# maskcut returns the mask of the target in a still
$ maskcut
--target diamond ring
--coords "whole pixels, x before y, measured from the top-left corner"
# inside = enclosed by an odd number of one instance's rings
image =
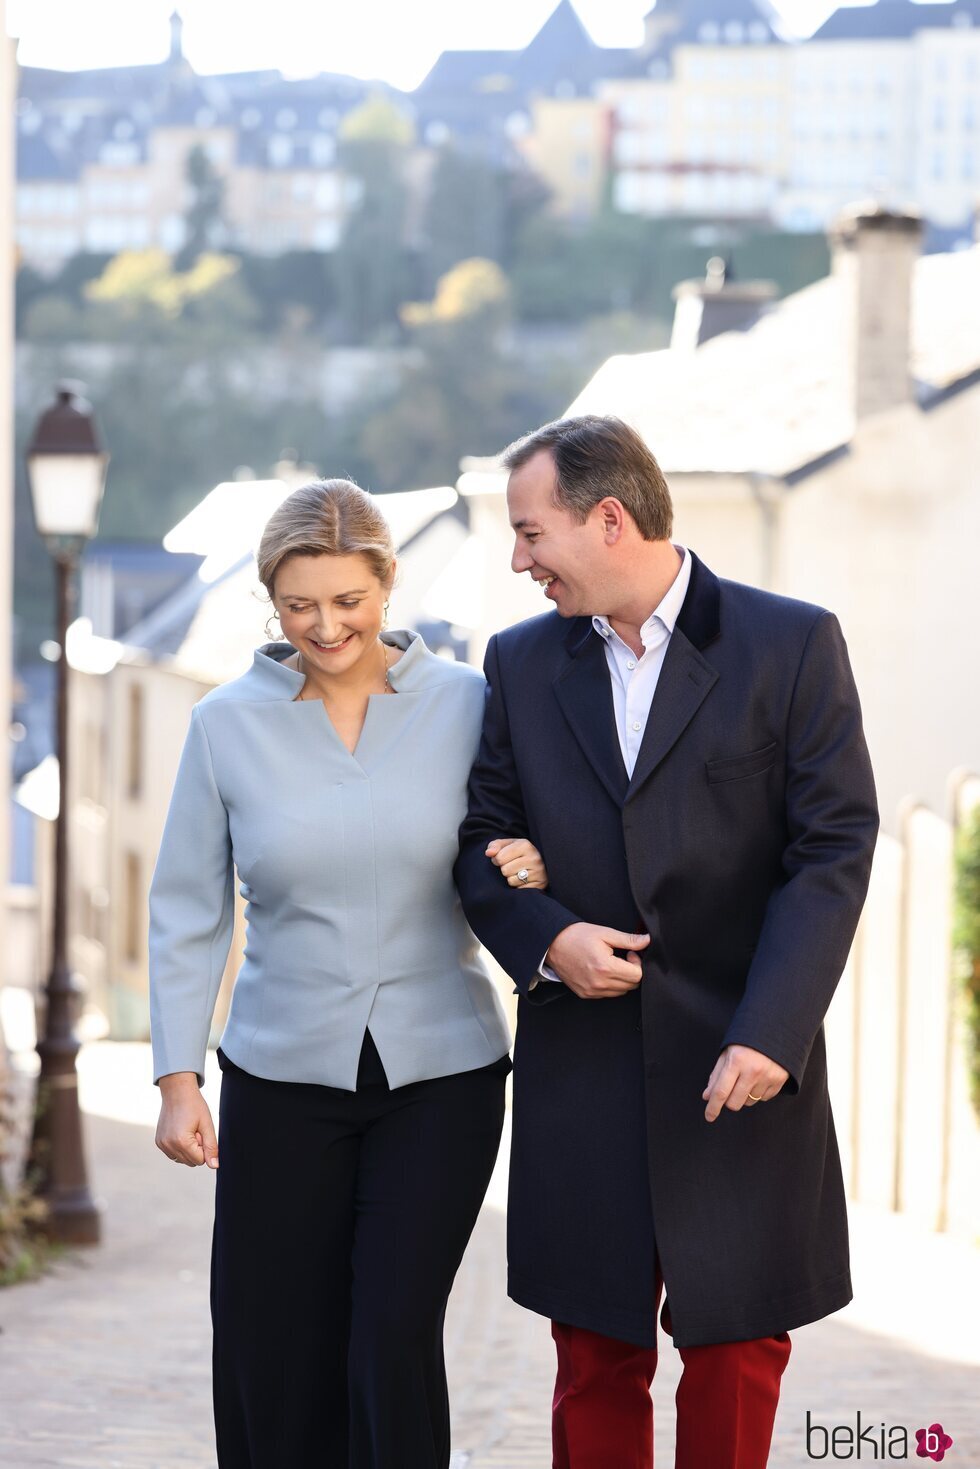
[[[521,867],[518,871],[516,875],[520,883],[526,883],[529,879],[529,869]]]

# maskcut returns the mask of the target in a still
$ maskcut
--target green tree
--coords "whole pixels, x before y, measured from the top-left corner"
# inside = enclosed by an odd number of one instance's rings
[[[333,254],[321,251],[295,249],[271,257],[245,252],[235,252],[240,262],[242,283],[254,301],[258,310],[257,326],[264,332],[275,331],[295,317],[294,307],[302,314],[304,329],[318,333],[328,326],[338,307],[336,264]]]
[[[422,251],[426,288],[432,290],[440,277],[460,261],[479,256],[500,262],[504,257],[507,220],[507,173],[484,160],[464,154],[448,143],[436,152],[424,215]]]
[[[202,145],[198,144],[189,149],[185,162],[185,178],[191,197],[185,217],[186,239],[175,259],[175,268],[181,272],[187,271],[202,253],[217,244],[224,225],[223,213],[225,184]]]
[[[510,291],[505,275],[493,261],[474,259],[462,262],[440,280],[433,301],[406,306],[401,315],[421,358],[405,372],[397,392],[366,421],[360,440],[364,454],[373,467],[372,488],[383,490],[455,482],[463,454],[491,454],[530,425],[556,413],[564,402],[538,368],[528,368],[517,354],[508,353],[505,329],[510,319]]]
[[[360,342],[386,330],[389,337],[397,330],[399,306],[410,296],[414,270],[406,239],[407,184],[406,172],[412,135],[411,124],[394,105],[377,96],[351,112],[344,121],[339,137],[338,160],[347,178],[350,208],[336,256],[337,288],[347,337]]]
[[[974,1109],[980,1118],[980,806],[970,813],[957,834],[955,861],[954,933],[953,939],[955,962],[961,1005],[966,1025],[970,1090]]]

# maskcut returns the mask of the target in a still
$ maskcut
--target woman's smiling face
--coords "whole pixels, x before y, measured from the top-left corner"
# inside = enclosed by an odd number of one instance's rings
[[[307,665],[327,673],[349,672],[365,657],[371,658],[383,624],[384,606],[390,589],[379,580],[365,555],[290,555],[276,571],[274,601],[285,638],[300,652]]]

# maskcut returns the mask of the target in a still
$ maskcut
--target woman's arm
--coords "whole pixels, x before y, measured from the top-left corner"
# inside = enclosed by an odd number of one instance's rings
[[[208,737],[199,707],[194,708],[179,764],[149,894],[149,980],[154,1082],[177,1073],[191,1073],[202,1086],[211,1021],[231,942],[234,922],[234,869],[227,813],[215,780]]]

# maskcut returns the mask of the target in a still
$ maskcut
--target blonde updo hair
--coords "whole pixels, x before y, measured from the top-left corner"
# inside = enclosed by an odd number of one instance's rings
[[[347,478],[313,480],[295,490],[279,505],[266,524],[256,555],[258,575],[271,600],[274,596],[275,577],[284,562],[294,555],[363,555],[374,573],[386,590],[390,590],[394,579],[395,548],[390,528],[373,497]]]

